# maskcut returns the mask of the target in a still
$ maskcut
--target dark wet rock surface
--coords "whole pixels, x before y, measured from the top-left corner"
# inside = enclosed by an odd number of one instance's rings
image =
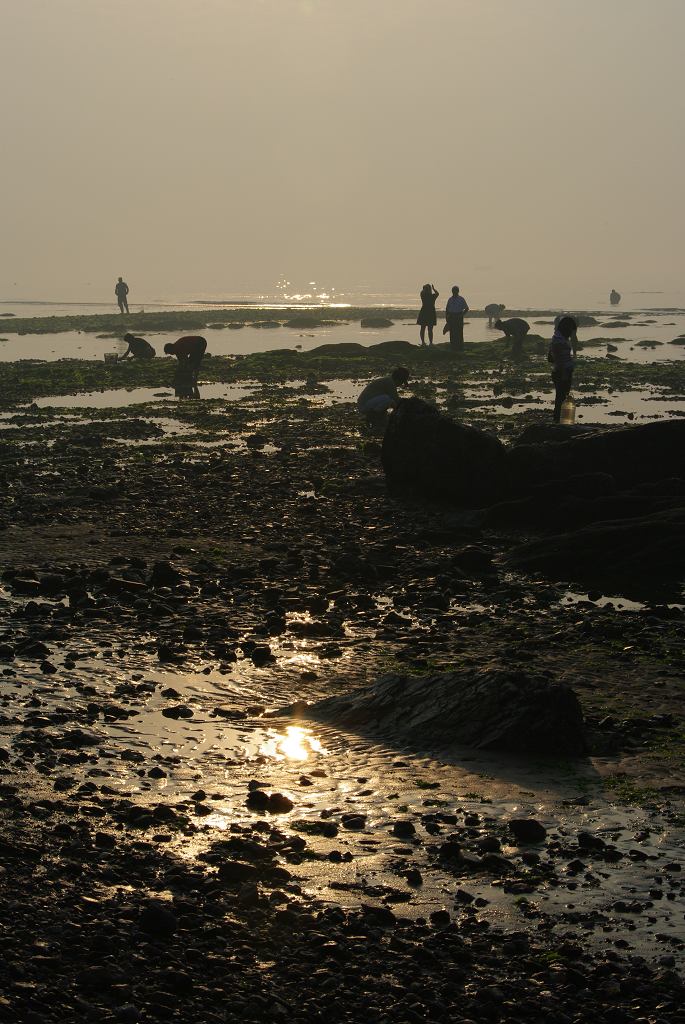
[[[577,697],[569,687],[528,672],[485,671],[480,672],[385,676],[368,689],[326,699],[304,709],[306,717],[363,732],[370,730],[398,735],[405,739],[442,744],[454,743],[478,749],[496,749],[576,757],[586,753],[587,745],[581,709]]]
[[[604,521],[549,538],[530,542],[513,549],[508,558],[508,565],[530,571],[577,578],[586,581],[629,579],[681,580],[685,572],[685,506],[641,517]]]
[[[482,509],[481,522],[488,526],[509,525],[552,531],[555,536],[525,544],[511,551],[507,563],[517,568],[592,582],[600,578],[617,581],[636,578],[679,582],[685,573],[685,422],[676,420],[619,429],[587,431],[583,428],[544,427],[528,429],[516,444],[506,449],[495,437],[453,421],[418,399],[404,400],[390,422],[383,441],[383,466],[390,486],[469,507],[476,505]]]
[[[290,872],[308,846],[274,825],[211,842],[191,861],[162,841],[159,822],[154,836],[126,823],[107,844],[86,815],[73,813],[64,821],[54,803],[25,804],[7,787],[2,796],[4,823],[0,864],[14,884],[0,888],[0,907],[13,928],[3,933],[2,1008],[5,1019],[40,1022],[89,1020],[261,1021],[275,1016],[304,1021],[320,1019],[457,1020],[584,1021],[682,1021],[683,983],[673,969],[672,945],[665,941],[660,964],[653,965],[621,948],[630,944],[618,937],[614,949],[599,957],[575,933],[571,906],[566,924],[553,936],[532,894],[548,870],[534,849],[544,849],[545,828],[534,820],[508,822],[528,866],[521,873],[514,858],[488,851],[484,839],[477,854],[449,835],[435,846],[435,859],[454,880],[454,901],[421,917],[406,916],[401,888],[385,886],[385,904],[369,892],[354,911],[308,898]],[[512,892],[522,924],[511,930],[488,925],[482,916],[486,900],[473,894],[484,874]],[[580,834],[561,856],[576,877],[582,877],[583,865],[575,850],[587,861],[612,850],[600,836]],[[648,912],[654,900],[615,900],[611,914],[626,921]],[[607,929],[606,917],[580,912],[586,931]],[[403,872],[407,895],[421,887],[421,873],[409,868]],[[18,896],[31,888],[30,901]]]
[[[390,485],[407,488],[427,498],[444,498],[463,505],[480,505],[517,496],[529,496],[533,490],[553,485],[566,485],[567,493],[575,493],[573,482],[577,482],[581,495],[586,479],[611,478],[617,488],[628,488],[675,478],[682,479],[685,468],[685,421],[674,420],[612,430],[594,430],[554,427],[528,433],[528,437],[543,437],[538,443],[525,442],[525,435],[513,446],[506,448],[493,436],[454,421],[419,399],[404,399],[389,423],[383,442],[383,466]]]

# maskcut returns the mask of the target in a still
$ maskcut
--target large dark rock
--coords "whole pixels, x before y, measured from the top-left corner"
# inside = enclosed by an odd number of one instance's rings
[[[394,321],[388,318],[380,316],[367,316],[361,318],[360,325],[363,328],[385,328],[393,326]]]
[[[306,707],[297,706],[297,711],[311,718],[361,732],[378,732],[411,738],[412,742],[422,741],[431,745],[458,744],[475,748],[508,750],[532,754],[580,756],[587,750],[582,713],[575,693],[568,686],[551,681],[544,676],[521,671],[481,670],[417,676],[393,674],[382,677],[373,685],[342,696],[328,698]]]
[[[412,490],[427,498],[444,499],[467,505],[489,504],[502,494],[506,458],[504,446],[493,436],[445,417],[436,408],[416,398],[402,400],[389,420],[382,446],[382,462],[388,483],[392,486]]]
[[[574,531],[554,535],[515,547],[505,560],[514,568],[606,585],[608,580],[625,583],[645,582],[658,580],[678,582],[685,574],[685,508],[681,507],[639,518],[599,522]]]
[[[517,444],[507,450],[508,485],[512,493],[530,493],[532,487],[573,476],[601,473],[612,476],[619,487],[633,487],[641,483],[685,475],[685,419],[673,419],[642,425],[575,434],[565,441],[556,441],[533,444]]]
[[[389,420],[381,457],[388,484],[420,496],[478,508],[482,527],[512,526],[555,536],[521,545],[508,554],[508,563],[515,568],[603,586],[643,579],[647,584],[677,582],[685,572],[685,420],[675,419],[631,427],[587,431],[543,425],[526,431],[520,442],[508,448],[486,433],[452,421],[419,399],[403,400]]]
[[[396,339],[381,342],[368,346],[367,352],[374,355],[395,356],[399,359],[405,357],[411,357],[412,350],[416,347],[406,340]]]
[[[339,342],[337,343],[326,343],[316,347],[303,354],[305,358],[325,356],[333,356],[339,358],[344,358],[366,354],[366,348],[359,343],[351,342]]]
[[[285,326],[296,329],[311,329],[327,325],[335,324],[337,322],[310,315],[301,315],[292,317],[285,322]]]
[[[683,507],[682,497],[617,492],[615,486],[602,495],[602,474],[582,478],[572,477],[565,481],[538,488],[528,497],[495,504],[483,512],[482,525],[486,527],[510,526],[556,533],[582,528],[591,524],[609,521],[643,518]],[[591,492],[591,482],[594,478],[597,490],[595,496]]]
[[[586,497],[685,475],[685,420],[676,419],[617,429],[596,429],[590,432],[554,427],[543,429],[544,440],[534,443],[519,443],[507,448],[491,435],[451,420],[423,401],[413,398],[401,401],[394,415],[390,417],[383,443],[382,460],[388,484],[411,490],[421,496],[475,506],[482,506],[536,494],[543,502],[548,496],[538,488],[565,488],[565,493]]]

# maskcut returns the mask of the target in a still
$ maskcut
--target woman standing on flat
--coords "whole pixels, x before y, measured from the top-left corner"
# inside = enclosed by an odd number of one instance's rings
[[[554,423],[560,423],[562,404],[570,393],[572,377],[575,363],[574,350],[577,339],[577,322],[572,316],[561,316],[555,326],[554,334],[548,352],[548,360],[552,365],[552,379],[555,386]]]
[[[423,287],[420,293],[422,305],[417,318],[417,322],[420,326],[420,335],[421,345],[425,347],[425,336],[426,326],[428,329],[429,346],[433,344],[433,327],[437,324],[437,319],[435,305],[439,293],[432,284],[427,283]]]

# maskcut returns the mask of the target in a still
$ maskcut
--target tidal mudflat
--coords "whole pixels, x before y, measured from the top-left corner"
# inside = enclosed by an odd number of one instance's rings
[[[549,419],[551,389],[543,345],[531,338],[523,362],[512,364],[499,341],[482,341],[457,358],[443,346],[424,352],[401,341],[211,357],[203,365],[200,402],[172,399],[169,361],[111,367],[97,360],[0,364],[0,615],[1,912],[14,928],[3,936],[1,1019],[33,1021],[277,1020],[667,1022],[684,1020],[682,974],[685,948],[683,884],[682,580],[636,577],[590,586],[580,566],[561,575],[515,569],[511,552],[544,532],[539,518],[517,523],[388,489],[381,462],[381,440],[360,423],[352,401],[365,381],[401,362],[411,370],[411,393],[508,442]],[[588,744],[583,756],[553,756],[435,742],[400,723],[342,724],[311,711],[320,701],[373,686],[382,676],[437,681],[448,673],[465,680],[484,673],[565,683],[580,703]],[[580,423],[643,424],[681,416],[683,393],[680,359],[615,360],[588,354],[577,370]],[[673,451],[673,482],[659,500],[675,503],[682,492],[683,456]],[[580,508],[570,500],[560,515],[560,533]]]

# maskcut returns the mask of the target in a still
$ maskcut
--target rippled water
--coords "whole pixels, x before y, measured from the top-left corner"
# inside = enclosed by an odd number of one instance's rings
[[[395,322],[393,327],[381,329],[361,328],[358,320],[305,330],[281,326],[268,330],[247,325],[241,329],[204,330],[210,353],[217,355],[236,355],[283,349],[311,350],[323,344],[356,343],[367,346],[390,340],[400,340],[418,344],[418,329],[413,316]],[[618,356],[640,362],[685,358],[685,347],[669,344],[685,331],[685,314],[660,313],[646,317],[628,314],[630,327],[608,328],[601,326],[582,328],[579,332],[580,341],[604,337],[610,344],[619,346]],[[70,331],[51,335],[11,334],[0,335],[0,361],[14,361],[20,359],[38,359],[50,361],[62,358],[96,359],[101,361],[107,351],[123,354],[127,345],[117,339],[99,338],[94,334]],[[465,341],[475,343],[502,338],[501,332],[487,326],[487,319],[466,319]],[[177,338],[182,331],[145,333],[158,354],[162,355],[164,344]],[[553,318],[537,321],[531,316],[531,333],[550,338]],[[606,346],[597,349],[589,348],[583,351],[583,357],[606,357]],[[661,341],[661,345],[645,350],[635,347],[636,343],[646,340]],[[608,316],[599,318],[602,324],[610,323],[620,318]],[[442,342],[441,326],[437,325],[436,340]],[[644,324],[645,319],[654,320],[653,324]]]

